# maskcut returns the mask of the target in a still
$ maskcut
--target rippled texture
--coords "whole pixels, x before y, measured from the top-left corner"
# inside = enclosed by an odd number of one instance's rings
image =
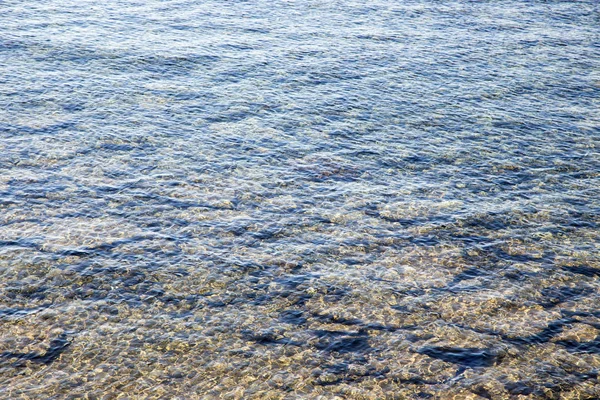
[[[0,396],[4,398],[200,398],[290,399],[295,398],[417,399],[436,398],[600,398],[600,229],[600,8],[596,1],[224,1],[7,1],[0,3]]]

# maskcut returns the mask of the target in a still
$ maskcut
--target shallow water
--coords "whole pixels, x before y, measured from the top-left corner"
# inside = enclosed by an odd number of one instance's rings
[[[34,2],[10,0],[0,3],[0,398],[245,398],[268,399],[317,398],[489,398],[600,398],[600,112],[600,7],[596,1],[368,1],[126,1],[106,2],[49,0]]]

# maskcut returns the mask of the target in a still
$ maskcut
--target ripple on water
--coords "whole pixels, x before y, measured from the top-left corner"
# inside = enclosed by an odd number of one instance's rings
[[[64,397],[143,396],[153,398],[284,398],[295,397],[394,398],[480,397],[487,398],[600,398],[599,301],[600,186],[598,8],[594,1],[400,2],[265,2],[128,2],[106,5],[83,1],[75,5],[53,0],[33,5],[16,0],[6,3],[0,16],[0,289],[0,397]]]

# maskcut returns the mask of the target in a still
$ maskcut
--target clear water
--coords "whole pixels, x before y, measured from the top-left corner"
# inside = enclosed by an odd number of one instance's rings
[[[600,398],[600,28],[600,5],[595,1],[225,1],[7,1],[0,2],[0,398],[318,398],[591,398]]]

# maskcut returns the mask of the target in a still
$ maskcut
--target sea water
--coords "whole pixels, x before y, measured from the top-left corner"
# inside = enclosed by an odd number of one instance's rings
[[[427,1],[423,0],[167,1],[8,0],[0,2],[0,398],[228,398],[283,399],[306,398],[398,399],[441,398],[600,398],[600,5],[595,1]]]

